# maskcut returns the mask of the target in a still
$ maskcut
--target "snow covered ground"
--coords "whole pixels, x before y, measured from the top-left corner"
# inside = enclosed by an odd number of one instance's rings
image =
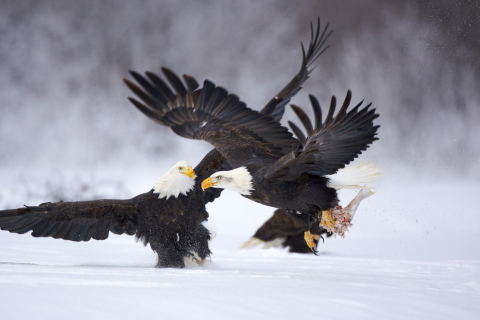
[[[130,70],[159,72],[160,64],[193,75],[201,82],[207,78],[235,93],[257,111],[297,73],[300,62],[299,40],[308,43],[310,21],[330,22],[334,31],[328,51],[318,60],[317,68],[293,102],[311,112],[307,94],[316,94],[325,108],[333,93],[341,100],[349,87],[353,92],[353,103],[372,100],[380,115],[380,138],[360,159],[378,164],[386,172],[378,184],[378,192],[361,204],[346,239],[330,238],[319,246],[320,256],[291,254],[284,249],[238,249],[274,211],[228,192],[208,207],[211,225],[217,232],[211,261],[204,266],[178,270],[153,268],[155,257],[151,249],[135,242],[133,237],[111,235],[107,240],[79,243],[0,232],[0,320],[21,319],[251,319],[425,319],[480,319],[480,252],[479,243],[480,209],[476,202],[480,189],[479,109],[478,16],[474,1],[352,1],[247,1],[219,1],[210,6],[200,1],[95,1],[32,1],[0,1],[0,110],[0,210],[60,199],[127,198],[147,191],[164,172],[182,158],[196,165],[209,148],[206,143],[182,139],[143,116],[125,99],[132,94],[120,81]],[[342,204],[350,202],[354,192],[341,192]],[[289,107],[282,122],[298,120]]]
[[[480,251],[477,239],[480,217],[476,203],[480,185],[479,181],[421,180],[391,175],[382,177],[376,194],[362,203],[355,217],[354,226],[345,239],[328,239],[319,246],[320,256],[291,254],[284,249],[268,249],[239,250],[239,245],[253,234],[257,227],[267,219],[273,210],[243,199],[235,194],[227,192],[208,208],[211,215],[209,223],[218,233],[212,245],[213,257],[204,267],[191,267],[179,270],[153,268],[155,257],[152,251],[135,242],[133,237],[111,235],[108,240],[79,243],[0,232],[0,293],[1,319],[47,319],[64,317],[70,319],[139,319],[144,318],[179,319],[298,319],[304,316],[322,319],[477,319],[480,314]],[[342,203],[347,203],[354,195],[354,191],[341,193]],[[0,188],[0,193],[5,195],[9,188],[6,184]],[[142,192],[145,187],[133,185],[134,192]]]

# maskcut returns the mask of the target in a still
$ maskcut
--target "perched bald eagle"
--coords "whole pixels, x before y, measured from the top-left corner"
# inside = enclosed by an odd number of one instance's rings
[[[108,238],[109,233],[134,235],[146,245],[149,244],[158,257],[157,267],[184,267],[186,259],[201,262],[211,254],[208,244],[212,234],[201,224],[208,219],[208,213],[205,208],[206,203],[218,197],[220,193],[203,192],[198,181],[208,176],[217,165],[215,153],[210,153],[194,170],[184,161],[180,161],[156,182],[152,190],[127,200],[102,200],[71,202],[43,203],[38,206],[27,206],[17,209],[0,211],[0,229],[20,234],[32,231],[31,235],[35,237],[47,237],[75,241],[103,240]],[[198,174],[194,180],[194,171]]]

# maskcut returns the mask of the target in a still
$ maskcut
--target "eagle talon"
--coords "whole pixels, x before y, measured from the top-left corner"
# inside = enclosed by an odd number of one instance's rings
[[[330,209],[322,211],[321,226],[325,228],[328,227],[329,227],[332,229],[336,228],[335,227],[335,222],[331,215],[331,213],[333,209]]]
[[[311,235],[310,231],[306,231],[304,234],[304,238],[308,246],[311,250],[313,253],[317,255],[317,251],[316,249],[317,247],[314,241],[315,240],[319,241],[318,240],[322,237],[320,235],[312,234]]]

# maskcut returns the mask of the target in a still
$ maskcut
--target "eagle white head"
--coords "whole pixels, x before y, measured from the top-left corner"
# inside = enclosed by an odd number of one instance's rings
[[[253,191],[252,177],[246,167],[241,167],[228,171],[220,171],[215,173],[206,179],[202,183],[202,189],[204,190],[207,188],[211,187],[228,189],[239,193],[242,195],[250,195],[252,189]]]
[[[189,191],[194,187],[195,183],[194,176],[194,172],[191,166],[185,161],[180,161],[168,171],[165,175],[158,179],[154,187],[154,193],[158,193],[160,199],[165,197],[167,199],[172,196],[177,197],[181,194],[185,195]]]

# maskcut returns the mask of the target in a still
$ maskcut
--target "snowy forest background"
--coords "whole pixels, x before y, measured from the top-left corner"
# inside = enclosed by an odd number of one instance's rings
[[[316,63],[317,67],[303,90],[292,102],[312,113],[306,94],[313,93],[327,106],[333,94],[342,100],[348,88],[353,91],[353,101],[371,101],[380,114],[380,141],[375,143],[363,158],[419,175],[480,178],[480,148],[476,140],[480,135],[480,38],[479,3],[474,1],[453,2],[447,1],[294,1],[61,1],[35,0],[31,1],[1,1],[0,6],[0,71],[1,100],[0,135],[0,169],[16,178],[41,171],[53,179],[60,176],[66,179],[78,172],[87,183],[108,168],[115,168],[117,178],[121,180],[123,172],[151,167],[152,181],[161,173],[154,169],[165,162],[168,167],[180,158],[196,164],[210,147],[205,143],[181,139],[140,114],[125,98],[131,94],[121,80],[129,76],[128,70],[159,72],[159,67],[165,65],[180,74],[189,73],[201,81],[207,78],[235,93],[252,108],[259,109],[290,80],[299,68],[301,59],[300,41],[309,41],[309,22],[320,16],[323,24],[329,22],[334,32],[329,41],[331,47]],[[289,107],[285,119],[297,120]]]
[[[476,319],[480,310],[480,251],[476,245],[480,220],[477,201],[480,184],[480,1],[416,0],[344,0],[292,1],[288,0],[166,1],[97,1],[1,0],[0,9],[0,210],[49,201],[131,197],[149,190],[160,176],[180,159],[196,165],[211,147],[207,143],[184,139],[146,118],[127,101],[131,94],[121,79],[129,76],[128,70],[160,72],[160,66],[167,66],[179,74],[188,73],[201,82],[206,78],[238,95],[251,108],[259,110],[297,73],[301,62],[300,42],[309,43],[310,23],[320,17],[323,26],[328,21],[334,32],[328,42],[331,46],[316,62],[316,68],[300,93],[291,101],[312,115],[308,94],[313,93],[326,108],[333,94],[342,102],[348,88],[353,92],[353,104],[364,99],[378,109],[379,139],[357,161],[373,161],[386,173],[377,184],[377,193],[361,205],[347,239],[327,239],[319,248],[320,256],[292,254],[283,249],[239,251],[239,244],[249,238],[274,210],[227,192],[207,208],[217,237],[212,244],[212,262],[203,268],[184,270],[153,270],[155,256],[151,250],[133,241],[132,237],[111,235],[107,240],[79,243],[12,234],[0,230],[0,298],[3,318],[14,319],[20,314],[36,318],[69,315],[69,319],[149,317],[156,313],[169,318],[192,318],[192,314],[178,315],[178,310],[195,310],[197,319],[226,318],[290,319],[319,313],[326,319],[362,319],[449,318]],[[283,123],[298,120],[288,107]],[[342,191],[340,198],[344,205],[354,194]]]

